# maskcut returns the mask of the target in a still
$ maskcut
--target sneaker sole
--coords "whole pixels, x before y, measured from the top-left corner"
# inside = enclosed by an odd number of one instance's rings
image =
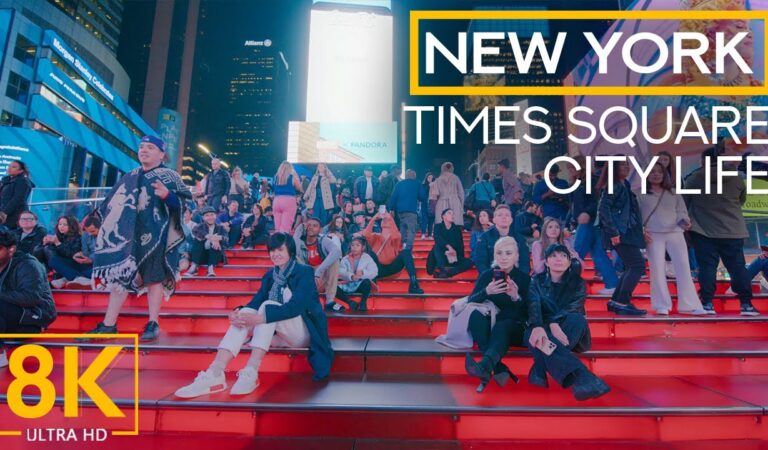
[[[239,393],[237,393],[230,391],[230,395],[235,396],[241,396],[250,394],[254,392],[260,385],[260,381],[257,380],[256,384],[253,389],[247,392]],[[234,385],[233,388],[234,390]]]
[[[743,316],[758,316],[761,314],[758,312],[741,312],[740,315]]]
[[[189,396],[182,396],[175,393],[174,394],[177,398],[181,398],[186,399],[196,398],[204,395],[208,395],[222,392],[226,391],[228,386],[225,384],[222,388],[214,389],[210,389],[206,392],[198,394],[199,395]]]

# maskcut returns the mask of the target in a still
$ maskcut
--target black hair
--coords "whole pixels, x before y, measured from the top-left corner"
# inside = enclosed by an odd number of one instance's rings
[[[278,249],[285,245],[288,252],[290,258],[295,258],[296,252],[296,247],[295,242],[292,236],[287,233],[283,232],[276,232],[270,236],[267,242],[267,248],[270,252]]]
[[[362,245],[364,254],[368,249],[368,245],[367,240],[365,237],[361,236],[354,236],[350,241],[350,245],[352,241],[353,242],[357,241],[358,242]]]
[[[440,215],[441,219],[448,211],[452,211],[452,208],[447,208],[443,210]]]
[[[523,209],[526,210],[531,207],[536,206],[536,207],[540,206],[535,202],[530,200],[524,203]]]
[[[264,215],[264,211],[261,205],[257,203],[254,203],[253,206],[254,207],[258,209],[260,213],[260,215]]]
[[[487,173],[483,173],[482,178],[482,180],[487,181],[491,180],[490,179],[490,174],[486,172]]]
[[[102,224],[100,218],[94,215],[87,215],[83,223],[83,227],[86,228],[90,226],[95,226],[96,228],[100,228]]]
[[[20,169],[25,176],[29,176],[29,170],[27,164],[21,160],[13,160],[15,161],[11,161],[11,163],[16,163],[19,165]]]
[[[6,227],[0,225],[0,247],[8,248],[17,245],[18,241],[15,233],[11,231]]]

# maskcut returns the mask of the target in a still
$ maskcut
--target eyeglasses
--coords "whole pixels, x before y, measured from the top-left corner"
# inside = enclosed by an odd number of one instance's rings
[[[33,218],[30,217],[26,218],[23,217],[18,220],[20,221],[34,221],[37,219]]]

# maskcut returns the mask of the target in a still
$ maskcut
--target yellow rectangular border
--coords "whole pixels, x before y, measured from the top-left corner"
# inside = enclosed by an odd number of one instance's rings
[[[138,436],[139,432],[139,338],[138,334],[100,334],[98,339],[132,339],[134,348],[134,430],[112,430],[110,435],[117,436]],[[0,338],[5,339],[49,339],[75,339],[84,338],[93,339],[94,335],[88,334],[52,333],[40,333],[38,334],[0,334]],[[22,436],[22,431],[0,431],[0,436]]]
[[[630,89],[632,94],[653,96],[672,95],[724,96],[731,95],[741,96],[768,95],[768,80],[761,86],[712,87],[702,86],[640,86],[636,87],[620,86],[440,86],[419,86],[419,20],[470,20],[474,19],[501,20],[519,19],[584,20],[624,19],[671,20],[709,20],[713,19],[750,20],[763,20],[765,24],[764,63],[764,77],[768,78],[768,11],[692,11],[670,10],[651,11],[647,10],[617,11],[498,11],[438,11],[416,10],[410,12],[410,28],[409,43],[410,55],[409,82],[410,94],[415,96],[428,95],[438,96],[445,95],[457,96],[476,95],[610,95],[625,96]]]

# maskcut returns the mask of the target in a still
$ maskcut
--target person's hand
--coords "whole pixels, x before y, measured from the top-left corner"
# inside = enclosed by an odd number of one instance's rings
[[[611,237],[610,240],[612,245],[615,246],[619,245],[621,242],[620,236],[613,236],[615,237]]]
[[[538,229],[538,225],[537,223],[533,223],[532,225],[531,223],[531,228],[532,230],[536,230]]]
[[[652,239],[651,235],[648,231],[644,231],[643,235],[644,237],[644,241],[648,244],[652,243]]]
[[[243,228],[243,236],[248,237],[251,235],[251,229],[249,228]]]
[[[548,337],[543,327],[535,327],[531,332],[529,339],[529,343],[531,347],[535,348],[539,348],[544,341],[548,340]]]
[[[487,295],[493,295],[500,294],[506,292],[508,288],[506,280],[495,280],[490,283],[485,289]]]
[[[223,228],[227,231],[230,231],[230,224],[225,222],[226,223],[222,223]]]
[[[223,196],[222,196],[221,200],[222,204],[226,204],[227,202],[227,196],[225,195]]]
[[[563,231],[563,235],[564,239],[566,239],[570,238],[571,234],[571,231],[568,229],[564,229]]]
[[[505,291],[515,302],[519,297],[519,289],[517,285],[513,280],[509,280]]]
[[[759,255],[759,256],[760,259],[764,259],[768,258],[768,252],[764,251]]]
[[[577,219],[578,224],[588,224],[590,220],[590,215],[584,212],[580,214],[579,215]]]
[[[238,314],[234,321],[232,321],[232,325],[238,327],[243,328],[252,328],[260,324],[265,323],[265,318],[262,314],[256,313],[243,313],[238,311]]]
[[[532,237],[535,239],[539,239],[540,235],[540,232],[538,230],[534,230],[532,234]]]
[[[47,245],[52,243],[53,242],[53,238],[54,236],[49,235],[45,235],[42,241],[43,245]]]
[[[164,184],[159,180],[156,180],[151,184],[154,189],[154,194],[158,197],[163,200],[167,198],[170,192]]]
[[[491,200],[491,204],[490,202],[492,208],[494,208],[498,205],[497,204],[496,200]]]
[[[213,241],[211,244],[211,248],[218,251],[221,250],[221,246],[219,242],[217,241]]]
[[[558,323],[550,323],[550,331],[554,337],[564,345],[568,347],[569,343],[568,338],[561,328]]]
[[[356,278],[357,279],[362,279],[363,275],[363,271],[361,270],[357,270],[354,275]]]
[[[0,212],[0,225],[5,223],[7,219],[7,214],[3,212]]]
[[[314,281],[315,279],[316,288],[319,290],[317,291],[322,291],[323,286],[323,282],[321,277],[319,275],[315,275]]]
[[[57,246],[61,245],[61,241],[59,239],[57,235],[53,235],[51,241],[52,244],[56,246]]]
[[[682,231],[687,231],[691,229],[692,225],[692,223],[690,222],[686,222],[681,228],[684,230]]]

